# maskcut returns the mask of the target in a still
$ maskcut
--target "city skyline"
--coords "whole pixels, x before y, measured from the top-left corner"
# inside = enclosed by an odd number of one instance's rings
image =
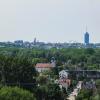
[[[0,15],[1,13],[0,20],[0,41],[12,41],[16,40],[33,41],[35,37],[40,41],[47,42],[68,42],[73,40],[74,41],[84,43],[84,35],[86,31],[86,25],[88,28],[87,32],[88,31],[90,35],[90,43],[100,43],[100,38],[99,40],[100,34],[100,28],[99,30],[100,22],[100,15],[99,11],[100,7],[100,1],[98,0],[73,0],[41,0],[15,0],[6,0],[0,2]]]

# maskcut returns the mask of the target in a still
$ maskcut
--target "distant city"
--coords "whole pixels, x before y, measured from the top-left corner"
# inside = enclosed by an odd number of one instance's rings
[[[90,40],[89,34],[86,30],[86,33],[84,35],[84,43],[72,42],[74,41],[67,43],[68,42],[62,43],[51,43],[39,42],[35,37],[34,40],[32,42],[20,40],[17,40],[13,42],[0,42],[0,47],[14,47],[29,48],[39,48],[43,49],[41,48],[45,49],[58,48],[56,49],[69,48],[100,48],[100,43],[90,43],[89,39]]]

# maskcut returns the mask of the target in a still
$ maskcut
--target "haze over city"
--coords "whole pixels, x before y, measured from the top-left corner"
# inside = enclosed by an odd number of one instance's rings
[[[100,34],[100,27],[99,29],[100,23],[100,12],[99,14],[100,6],[100,0],[3,0],[1,1],[0,2],[0,41],[12,41],[21,39],[23,40],[34,41],[32,40],[36,37],[38,40],[46,42],[67,42],[72,40],[75,41],[79,42],[83,42],[84,33],[86,32],[86,26],[88,27],[87,31],[89,32],[90,36],[90,42],[100,42],[100,38],[99,40]]]

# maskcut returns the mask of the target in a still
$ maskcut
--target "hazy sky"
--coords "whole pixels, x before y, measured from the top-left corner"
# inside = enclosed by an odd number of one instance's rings
[[[89,40],[92,42],[100,42],[100,0],[0,0],[0,41],[11,41],[19,39],[27,40],[29,41],[33,41],[34,37],[41,41],[54,42],[67,42],[72,40],[75,41],[79,42],[83,42],[83,37],[84,33],[86,30],[86,26],[88,27],[88,31],[90,34],[91,39]]]

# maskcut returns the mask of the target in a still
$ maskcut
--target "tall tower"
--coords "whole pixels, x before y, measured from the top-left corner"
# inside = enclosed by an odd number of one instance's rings
[[[87,25],[86,28],[86,32],[84,36],[84,42],[86,45],[89,44],[89,33],[87,31]]]
[[[86,45],[89,44],[89,33],[87,31],[84,36],[84,42]]]

